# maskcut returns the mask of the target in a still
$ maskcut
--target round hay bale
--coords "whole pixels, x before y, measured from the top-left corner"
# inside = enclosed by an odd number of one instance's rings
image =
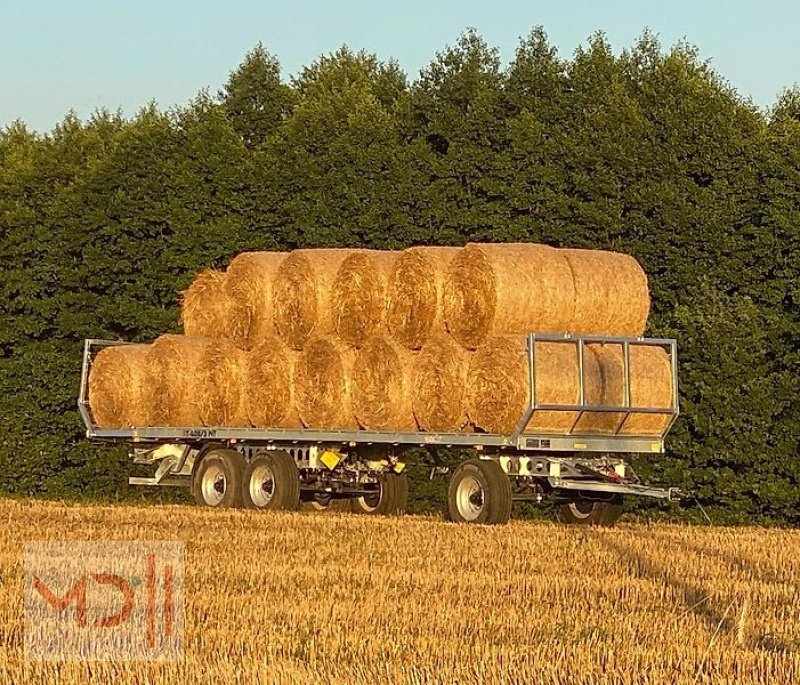
[[[575,299],[573,319],[568,330],[574,333],[631,336],[640,336],[644,332],[650,307],[647,277],[644,271],[634,258],[626,254],[596,250],[582,250],[571,249],[563,251],[573,274]]]
[[[226,274],[225,289],[232,303],[231,321],[229,334],[241,349],[251,349],[264,339],[275,332],[273,317],[273,279],[280,265],[288,254],[281,252],[247,252],[240,254],[231,261]]]
[[[273,335],[249,352],[244,387],[244,400],[250,422],[257,427],[296,428],[301,426],[295,405],[295,395],[293,379],[293,370],[299,353],[291,351],[279,337]]]
[[[443,299],[445,274],[448,266],[460,249],[455,247],[414,247],[403,251],[396,260],[390,273],[388,282],[389,302],[387,317],[388,330],[399,343],[413,350],[419,350],[434,333],[444,331]]]
[[[347,249],[303,249],[292,251],[278,267],[273,284],[274,321],[277,333],[292,349],[301,350],[312,336],[329,334],[335,330],[331,314],[331,289],[340,265],[354,251]]]
[[[321,336],[312,339],[306,344],[297,361],[294,372],[294,380],[296,403],[299,416],[304,426],[311,428],[326,429],[348,429],[357,427],[351,405],[351,375],[355,352],[347,347],[335,336]]]
[[[223,337],[228,335],[232,321],[232,310],[233,304],[227,294],[225,286],[226,278],[225,273],[207,268],[198,274],[187,290],[182,292],[181,322],[184,333],[190,336]]]
[[[472,357],[469,374],[468,409],[469,417],[476,427],[490,433],[511,434],[526,410],[529,394],[529,367],[526,336],[496,336],[480,346]],[[580,401],[580,369],[577,342],[564,342],[538,341],[536,345],[536,400],[538,404],[578,405]],[[579,412],[564,410],[537,410],[523,432],[530,433],[567,434],[578,419]],[[602,396],[602,378],[596,358],[591,354],[584,354],[584,403],[598,403]],[[584,431],[584,419],[582,416],[574,430],[576,434]]]
[[[414,354],[386,336],[375,336],[368,341],[355,358],[352,375],[352,404],[355,417],[363,429],[378,430],[391,428],[398,430],[416,430],[417,426],[413,413],[412,402]]]
[[[238,348],[231,339],[217,339],[209,342],[204,348],[200,357],[198,371],[200,378],[197,400],[200,418],[205,426],[236,426],[240,427],[249,425],[242,395],[246,357],[246,353]]]
[[[206,338],[193,337],[170,334],[161,335],[149,348],[147,355],[147,380],[144,393],[148,410],[148,425],[157,426],[202,426],[198,403],[199,397],[203,390],[202,375],[200,371],[202,355],[210,340]]]
[[[143,394],[147,375],[147,345],[136,344],[105,347],[98,352],[91,366],[88,387],[89,394],[88,399],[93,418],[97,425],[104,428],[122,428],[147,425],[147,408]]]
[[[630,350],[630,372],[631,407],[649,407],[671,409],[673,396],[671,365],[668,353],[662,347],[654,346],[631,345]],[[587,345],[597,357],[602,371],[604,387],[602,404],[624,406],[624,366],[622,345],[617,343]],[[638,413],[634,411],[628,418],[620,431],[619,435],[656,436],[662,434],[671,419],[669,414],[656,414]],[[596,413],[592,417],[592,424],[598,432],[613,433],[625,414],[612,412]]]
[[[357,348],[365,344],[370,337],[378,333],[385,324],[389,300],[387,289],[389,274],[398,254],[394,252],[374,250],[358,250],[349,255],[341,262],[331,289],[331,315],[333,319],[334,329],[338,336],[348,344]]]
[[[415,418],[420,429],[427,431],[459,431],[467,425],[466,404],[467,377],[469,364],[469,353],[456,343],[450,335],[438,334],[431,337],[416,357],[414,366],[412,403]]]
[[[570,267],[562,251],[540,244],[468,244],[450,263],[445,280],[444,315],[448,330],[459,343],[470,349],[475,349],[490,336],[500,334],[536,332],[559,332],[568,331],[573,320],[574,286]]]

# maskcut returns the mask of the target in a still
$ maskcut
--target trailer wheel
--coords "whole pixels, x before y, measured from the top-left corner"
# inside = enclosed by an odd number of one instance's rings
[[[557,518],[559,522],[567,524],[580,525],[613,526],[619,519],[623,513],[622,497],[617,497],[610,501],[603,502],[584,500],[578,500],[561,505],[557,511]]]
[[[350,500],[338,498],[332,498],[328,493],[319,493],[306,503],[308,508],[314,511],[321,512],[343,512],[350,511]]]
[[[245,508],[268,510],[295,510],[299,508],[300,498],[300,480],[298,467],[291,455],[286,452],[276,450],[259,454],[250,461],[245,470],[242,488],[242,496]]]
[[[512,506],[512,491],[509,479],[498,462],[493,460],[484,460],[475,458],[463,462],[456,470],[451,478],[448,490],[448,518],[452,521],[462,523],[502,524],[509,520]]]
[[[378,480],[378,487],[374,494],[366,495],[350,500],[350,508],[353,513],[373,515],[402,515],[406,513],[408,496],[408,482],[406,474],[386,473],[380,476]]]
[[[242,503],[241,490],[242,476],[245,464],[244,459],[240,453],[234,450],[221,448],[211,450],[204,455],[194,475],[192,487],[192,493],[196,503],[205,506],[223,508],[240,507]]]

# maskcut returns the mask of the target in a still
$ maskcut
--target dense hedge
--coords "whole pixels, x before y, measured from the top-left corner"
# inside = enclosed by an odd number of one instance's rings
[[[0,132],[0,489],[13,494],[120,496],[126,489],[124,452],[87,445],[75,406],[83,337],[147,340],[178,325],[178,297],[199,267],[223,266],[240,250],[327,246],[402,247],[418,243],[461,244],[467,241],[525,241],[620,250],[636,255],[650,275],[654,307],[648,334],[680,338],[682,416],[669,441],[669,455],[639,464],[646,477],[690,488],[717,519],[800,522],[800,395],[798,309],[800,297],[800,90],[788,90],[768,114],[757,110],[684,44],[664,51],[648,33],[617,57],[600,34],[566,61],[559,58],[539,28],[522,41],[508,68],[475,32],[466,32],[410,83],[398,66],[345,48],[310,65],[289,83],[282,82],[277,61],[259,46],[249,54],[216,97],[203,92],[188,106],[168,113],[150,105],[131,120],[102,112],[83,123],[71,114],[48,135],[37,135],[18,122]]]

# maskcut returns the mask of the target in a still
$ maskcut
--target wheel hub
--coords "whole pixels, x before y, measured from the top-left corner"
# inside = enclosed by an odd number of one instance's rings
[[[475,476],[471,475],[466,475],[458,484],[456,492],[456,505],[459,513],[466,521],[472,521],[478,518],[484,510],[485,504],[485,495],[484,488]]]
[[[204,502],[209,506],[219,506],[221,503],[227,491],[227,480],[224,471],[220,466],[212,465],[203,474],[201,485],[201,491]]]
[[[275,491],[275,479],[271,468],[266,464],[261,464],[252,472],[248,486],[250,497],[254,505],[259,508],[266,507],[274,497]]]

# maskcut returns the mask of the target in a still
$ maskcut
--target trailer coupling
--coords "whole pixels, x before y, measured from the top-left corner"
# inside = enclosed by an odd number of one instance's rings
[[[636,483],[587,481],[578,479],[567,479],[555,477],[551,477],[547,479],[553,490],[564,490],[625,495],[632,495],[664,500],[672,502],[678,502],[692,498],[690,494],[686,493],[675,487],[662,487],[646,485]]]

